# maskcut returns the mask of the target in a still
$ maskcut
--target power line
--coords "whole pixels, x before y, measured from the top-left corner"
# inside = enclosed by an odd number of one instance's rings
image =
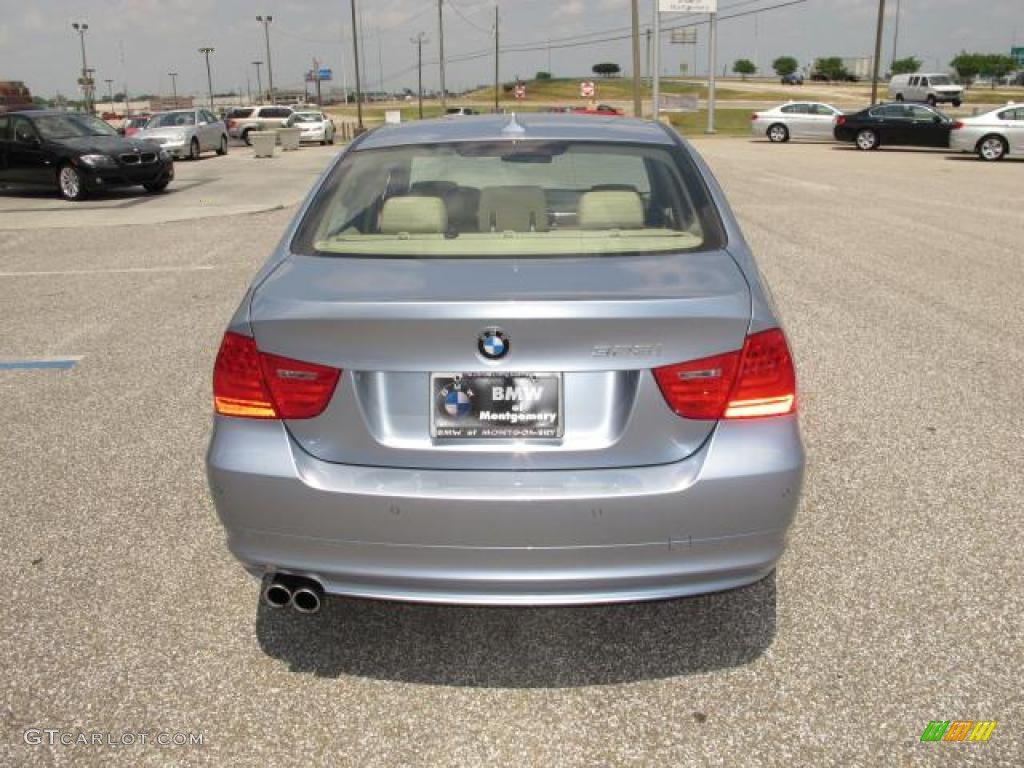
[[[493,35],[493,28],[487,28],[481,27],[467,17],[459,7],[453,0],[448,0],[448,4],[463,21],[474,29],[489,36]]]

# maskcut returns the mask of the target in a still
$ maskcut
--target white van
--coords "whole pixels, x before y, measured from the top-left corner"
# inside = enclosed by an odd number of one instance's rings
[[[948,74],[934,73],[936,74],[906,74],[893,76],[889,86],[889,98],[899,102],[905,101],[926,103],[933,106],[940,103],[952,103],[953,107],[958,107],[962,104],[963,88],[953,82]]]

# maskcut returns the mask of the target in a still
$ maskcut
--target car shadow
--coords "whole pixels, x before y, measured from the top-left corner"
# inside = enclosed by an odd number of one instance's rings
[[[87,206],[89,201],[126,201],[141,197],[156,197],[173,191],[174,181],[171,186],[159,193],[151,193],[146,191],[140,186],[119,187],[98,191],[90,191],[86,200],[77,202],[64,201],[59,191],[55,188],[51,189],[43,187],[22,187],[14,186],[6,187],[0,186],[0,197],[21,198],[27,200],[51,200],[67,202],[69,206],[74,206],[80,208]]]
[[[772,643],[776,630],[776,578],[774,573],[753,585],[715,594],[654,602],[597,606],[521,608],[445,606],[327,597],[320,613],[311,616],[270,608],[260,601],[256,615],[256,637],[266,655],[288,662],[291,671],[331,678],[346,675],[401,682],[464,687],[559,688],[609,684],[691,675],[747,664],[759,658]]]
[[[917,154],[930,154],[934,155],[947,154],[951,151],[940,147],[917,147],[893,146],[884,144],[876,150],[868,151],[861,150],[853,144],[840,143],[832,146],[832,150],[846,152],[854,152],[868,154],[872,152],[878,152],[890,154],[898,153]]]
[[[946,157],[947,160],[957,162],[972,162],[978,164],[991,164],[983,162],[976,154],[970,153],[961,153],[959,154],[952,154]],[[1015,162],[1020,163],[1024,162],[1024,157],[1005,157],[998,162],[1005,163],[1011,163]]]

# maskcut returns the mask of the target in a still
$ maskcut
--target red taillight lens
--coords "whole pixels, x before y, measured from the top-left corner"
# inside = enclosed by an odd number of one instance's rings
[[[796,384],[794,367],[784,334],[779,328],[747,336],[736,383],[723,416],[727,419],[733,419],[783,415],[794,412],[796,407]]]
[[[955,130],[959,130],[964,128],[964,123],[960,121],[954,121],[952,125],[952,129]]]
[[[259,352],[253,339],[229,331],[224,337],[214,366],[214,403],[217,414],[230,416],[269,419],[305,419],[319,415],[326,406],[334,392],[341,371],[334,368],[298,361]]]
[[[227,122],[227,126],[229,129],[234,127],[236,125],[236,121],[231,119],[230,118]]]
[[[654,370],[655,377],[668,404],[674,412],[685,418],[710,420],[750,418],[790,414],[795,411],[796,400],[794,367],[782,330],[774,329],[748,336],[742,350]]]
[[[756,121],[759,117],[758,113],[753,113],[751,116],[751,121]]]
[[[838,126],[844,125],[846,122],[847,118],[841,115],[836,117],[835,124]]]

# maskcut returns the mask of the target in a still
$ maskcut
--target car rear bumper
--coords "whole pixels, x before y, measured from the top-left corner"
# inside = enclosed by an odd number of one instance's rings
[[[700,451],[684,461],[666,465],[598,470],[498,471],[416,470],[330,464],[313,458],[296,446],[282,423],[217,417],[207,459],[209,485],[232,552],[254,576],[281,571],[315,578],[329,594],[428,602],[523,605],[592,603],[657,599],[733,588],[759,580],[774,568],[796,509],[805,460],[795,417],[721,423]]]

